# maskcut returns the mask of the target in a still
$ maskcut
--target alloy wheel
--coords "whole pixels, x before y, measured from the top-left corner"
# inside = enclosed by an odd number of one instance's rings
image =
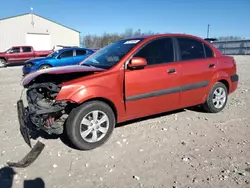
[[[106,114],[102,111],[98,110],[94,110],[89,113],[82,119],[80,128],[80,132],[81,136],[84,140],[88,142],[93,143],[100,141],[106,134],[108,132],[109,124],[109,120],[107,114]]]

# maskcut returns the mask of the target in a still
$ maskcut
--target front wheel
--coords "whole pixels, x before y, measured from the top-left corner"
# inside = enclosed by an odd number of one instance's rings
[[[205,111],[212,113],[217,113],[221,111],[225,108],[228,98],[228,90],[226,86],[222,83],[221,82],[217,82],[211,89],[206,101],[202,106]]]
[[[41,65],[39,68],[39,70],[46,69],[50,68],[52,66],[48,65]]]
[[[110,106],[103,102],[99,101],[91,101],[85,103],[78,107],[72,110],[69,115],[68,119],[66,123],[66,132],[67,136],[73,145],[77,148],[81,150],[90,150],[100,146],[104,144],[110,137],[114,129],[116,121],[114,113]]]

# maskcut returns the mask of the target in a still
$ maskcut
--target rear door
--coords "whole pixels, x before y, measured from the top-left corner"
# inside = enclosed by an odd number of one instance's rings
[[[182,77],[181,78],[182,91],[181,96],[181,103],[182,107],[192,106],[204,102],[205,99],[210,90],[214,78],[216,74],[216,68],[217,62],[214,56],[212,49],[204,43],[196,38],[186,37],[176,37],[178,55],[181,66]]]
[[[19,56],[20,56],[20,58],[23,62],[32,58],[34,58],[34,54],[31,47],[22,47],[22,50]]]
[[[77,64],[84,60],[88,55],[87,56],[87,51],[84,49],[76,49],[75,52],[74,60],[72,62],[73,65]]]
[[[148,65],[142,69],[136,70],[125,69],[125,91],[126,109],[128,118],[136,118],[142,116],[154,114],[178,108],[180,104],[180,90],[178,89],[180,85],[180,64],[175,62],[175,58],[172,38],[163,38],[154,40],[147,44],[138,51],[133,57],[144,57],[147,61]]]

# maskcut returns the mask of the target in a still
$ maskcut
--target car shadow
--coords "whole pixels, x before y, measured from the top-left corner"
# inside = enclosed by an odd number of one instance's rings
[[[198,106],[192,106],[194,107],[185,108],[172,111],[168,112],[161,113],[154,115],[152,115],[140,118],[135,119],[120,123],[117,124],[115,128],[120,128],[124,126],[131,125],[131,124],[140,122],[145,121],[150,119],[154,119],[166,116],[170,116],[169,115],[182,113],[189,110],[189,111],[193,111],[201,113],[208,113],[203,110],[203,109]],[[60,140],[66,145],[70,148],[73,149],[80,150],[76,148],[71,143],[66,135],[65,131],[60,137]]]
[[[154,115],[144,117],[135,119],[134,120],[130,120],[119,124],[115,127],[117,128],[122,127],[126,125],[139,122],[157,118],[170,115],[175,114],[181,113],[187,111],[192,111],[200,113],[209,113],[204,110],[204,109],[197,105],[198,106],[192,106],[187,108],[179,109],[173,111],[165,112]]]
[[[30,132],[31,139],[34,139],[35,140],[40,137],[47,140],[48,138],[48,140],[51,139],[57,139],[61,136],[54,134],[49,134],[42,130],[38,130]]]
[[[132,120],[128,121],[118,124],[117,124],[115,128],[119,128],[124,126],[127,125],[142,121],[146,121],[145,120],[157,118],[169,115],[178,113],[186,111],[183,109],[179,109],[181,110],[176,110],[172,112],[168,112],[155,115],[145,117]],[[60,136],[60,140],[66,145],[70,148],[73,149],[78,150],[80,150],[75,147],[71,143],[68,138],[65,132]]]
[[[210,113],[206,111],[200,106],[194,106],[186,108],[186,110],[192,111],[205,114],[206,114]]]
[[[70,148],[72,148],[70,149],[80,150],[74,146],[70,141],[67,135],[66,134],[65,130],[62,135],[60,135],[59,139],[61,140],[63,144],[64,144]]]
[[[168,112],[161,113],[154,115],[144,117],[131,120],[117,124],[115,128],[120,128],[124,126],[139,122],[144,121],[151,119],[155,119],[160,117],[167,116],[184,112],[188,110],[193,111],[204,113],[207,113],[201,109],[203,108],[195,107],[197,106],[193,107],[192,107],[181,109],[176,110]],[[46,139],[60,139],[62,142],[64,144],[70,148],[73,149],[78,150],[70,141],[67,136],[65,131],[60,135],[50,135],[45,132],[41,130],[42,131],[37,131],[31,134],[32,135],[31,137],[32,139],[36,139],[39,137]]]
[[[146,121],[146,120],[159,118],[165,116],[169,116],[169,115],[181,113],[187,111],[184,109],[178,109],[178,110],[167,112],[162,113],[154,115],[144,117],[135,119],[120,123],[116,125],[116,128],[119,128],[130,124],[137,123],[142,121]]]
[[[4,167],[0,169],[0,188],[12,188],[13,184],[14,176],[17,175],[13,168],[9,167]],[[24,180],[23,184],[23,188],[45,188],[45,184],[42,178],[35,178],[37,179],[29,180]]]

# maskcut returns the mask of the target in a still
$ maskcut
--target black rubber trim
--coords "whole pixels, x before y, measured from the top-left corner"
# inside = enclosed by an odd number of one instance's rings
[[[17,103],[17,109],[19,124],[19,129],[24,140],[31,148],[31,143],[30,139],[29,130],[26,124],[25,119],[25,112],[24,105],[22,100],[18,100]]]
[[[193,84],[185,85],[181,87],[182,89],[182,91],[184,91],[196,89],[205,87],[209,85],[209,82],[207,81],[203,81],[201,82],[195,83]]]
[[[170,94],[179,92],[184,91],[186,91],[200,88],[208,86],[209,82],[207,81],[204,81],[200,82],[192,84],[182,86],[171,88],[166,89],[142,94],[131,96],[126,98],[126,101],[132,101],[147,98],[154,97],[162,95]]]
[[[236,82],[240,79],[239,78],[238,74],[234,74],[236,75],[232,75],[230,78],[232,82]]]

